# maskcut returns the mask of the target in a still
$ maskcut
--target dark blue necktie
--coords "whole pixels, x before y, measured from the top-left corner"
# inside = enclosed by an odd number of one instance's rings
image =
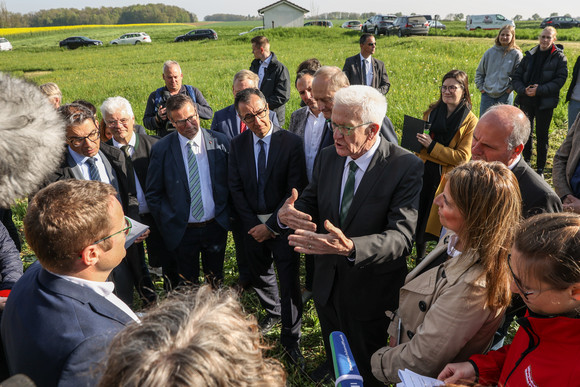
[[[266,159],[266,154],[264,146],[264,142],[260,139],[258,142],[260,149],[258,156],[258,210],[261,214],[266,213],[266,205],[264,192],[265,188]]]
[[[99,170],[98,172],[98,167],[96,166],[94,157],[88,157],[86,161],[89,167],[89,170],[90,180],[100,181],[101,180]]]

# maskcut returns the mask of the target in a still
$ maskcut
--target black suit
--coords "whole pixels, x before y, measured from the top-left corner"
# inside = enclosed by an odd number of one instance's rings
[[[369,85],[376,89],[383,94],[387,94],[389,90],[390,86],[389,80],[384,63],[381,61],[371,57],[373,72],[373,76],[371,84]],[[362,79],[361,58],[360,53],[353,56],[348,58],[347,58],[343,67],[343,71],[347,76],[351,85],[363,85]]]
[[[562,203],[557,195],[550,186],[546,183],[544,179],[533,170],[522,157],[512,170],[518,181],[519,186],[522,198],[522,217],[527,218],[540,213],[554,213],[562,211]]]
[[[326,148],[320,153],[315,166],[312,180],[295,204],[296,208],[313,216],[320,233],[325,231],[323,221],[328,220],[343,231],[354,243],[356,253],[353,263],[343,256],[331,255],[316,257],[315,266],[313,296],[319,317],[328,360],[330,365],[331,354],[328,338],[330,333],[336,330],[344,332],[348,339],[356,362],[365,380],[365,386],[380,385],[372,375],[370,364],[371,355],[388,341],[387,328],[389,321],[383,312],[398,308],[399,289],[403,285],[407,270],[405,258],[411,248],[416,225],[419,194],[421,190],[423,167],[421,161],[411,153],[387,141],[381,136],[381,141],[356,191],[344,224],[340,224],[341,183],[346,158],[338,155],[333,147]]]
[[[284,127],[285,121],[285,105],[288,101],[290,97],[291,89],[289,72],[285,65],[278,61],[276,56],[272,51],[271,55],[272,57],[268,67],[264,70],[264,76],[260,86],[260,89],[266,98],[270,110],[275,111],[281,127]],[[254,59],[251,64],[250,69],[254,73],[259,74],[259,69],[261,64],[259,59]]]
[[[229,164],[229,186],[234,205],[241,220],[246,237],[245,243],[252,276],[252,285],[256,291],[263,307],[271,316],[281,316],[282,320],[281,342],[284,347],[291,348],[297,345],[300,335],[302,307],[298,273],[299,263],[299,255],[289,246],[286,236],[278,236],[260,243],[246,233],[253,227],[262,224],[257,215],[262,213],[258,210],[258,188],[253,133],[249,130],[231,140]],[[292,187],[302,191],[306,183],[305,160],[302,142],[299,137],[274,125],[267,157],[264,194],[266,213],[273,213],[266,222],[267,227],[272,230],[277,228],[276,213],[290,195]],[[277,283],[272,261],[276,262],[280,283],[281,300],[279,300]]]

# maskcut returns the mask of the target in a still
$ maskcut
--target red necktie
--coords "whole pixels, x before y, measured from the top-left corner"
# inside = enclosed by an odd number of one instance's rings
[[[240,133],[243,133],[247,128],[246,124],[242,121],[241,122],[240,129]]]

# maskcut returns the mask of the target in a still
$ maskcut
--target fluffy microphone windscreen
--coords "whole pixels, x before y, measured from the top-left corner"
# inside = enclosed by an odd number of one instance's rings
[[[0,73],[0,207],[9,207],[15,199],[24,197],[33,192],[43,183],[48,175],[56,169],[62,159],[65,142],[65,124],[60,116],[47,99],[40,91],[37,86],[22,80]]]

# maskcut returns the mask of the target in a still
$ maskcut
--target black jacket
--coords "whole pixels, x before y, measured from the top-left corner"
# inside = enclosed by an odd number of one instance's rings
[[[536,93],[536,97],[529,97],[525,95],[525,88],[531,84],[530,80],[533,74],[534,64],[539,45],[526,52],[519,66],[517,67],[512,79],[512,84],[517,94],[516,103],[519,105],[525,105],[533,103],[534,98],[539,99],[539,110],[555,108],[558,104],[559,100],[559,93],[566,81],[568,73],[567,66],[567,60],[561,45],[553,45],[551,51],[542,68],[539,85]]]
[[[577,59],[573,69],[572,78],[566,97],[566,102],[569,102],[571,99],[572,93],[575,86],[577,82],[578,76],[580,72],[580,55]]]
[[[272,52],[272,57],[269,65],[265,70],[263,80],[261,84],[260,89],[264,95],[270,109],[276,112],[278,120],[281,126],[284,126],[285,118],[285,105],[290,98],[291,88],[289,72],[285,65],[278,61],[276,55]],[[254,59],[251,64],[250,69],[254,73],[258,74],[261,63],[259,59]]]

